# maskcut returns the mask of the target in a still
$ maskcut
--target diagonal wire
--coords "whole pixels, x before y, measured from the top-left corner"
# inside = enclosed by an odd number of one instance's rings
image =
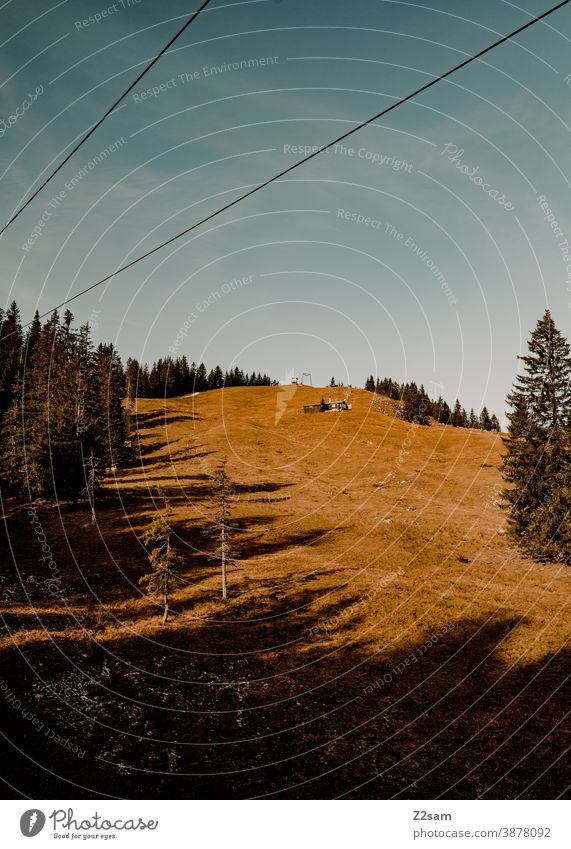
[[[564,0],[511,32],[437,77],[356,126],[285,169],[246,192],[173,236],[157,245],[99,280],[58,304],[38,317],[43,318],[87,293],[157,252],[227,210],[271,184],[313,158],[352,135],[451,75],[545,18],[569,3],[571,0]],[[2,338],[0,342],[11,337],[13,332]],[[30,325],[31,321],[21,327],[24,329]]]
[[[197,11],[193,13],[185,23],[152,60],[129,86],[107,110],[97,122],[81,139],[57,167],[51,173],[28,199],[17,210],[0,230],[0,237],[63,167],[92,135],[120,103],[157,62],[162,56],[192,23],[212,0],[205,0]]]

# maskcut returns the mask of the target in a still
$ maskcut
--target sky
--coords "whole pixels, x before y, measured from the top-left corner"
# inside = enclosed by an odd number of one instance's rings
[[[213,365],[268,372],[277,379],[309,371],[315,386],[335,380],[362,386],[368,374],[421,382],[429,392],[480,410],[484,403],[504,420],[505,402],[532,327],[548,307],[560,331],[571,338],[571,221],[570,212],[571,4],[299,168],[70,305],[78,325],[89,320],[95,341],[112,340],[122,355],[149,362],[169,353]],[[0,239],[2,306],[16,297],[24,321],[47,310],[297,161],[313,148],[327,143],[555,4],[545,2],[352,0],[351,4],[324,0],[214,0]],[[0,221],[4,223],[181,26],[199,3],[120,0],[111,4],[97,0],[9,0],[0,5]]]

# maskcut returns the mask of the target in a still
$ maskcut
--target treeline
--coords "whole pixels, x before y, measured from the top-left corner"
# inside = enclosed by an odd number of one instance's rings
[[[128,457],[128,425],[124,406],[125,378],[120,358],[112,344],[100,344],[94,349],[87,324],[76,330],[72,327],[73,315],[67,310],[61,320],[56,310],[42,326],[37,312],[27,332],[23,334],[17,304],[13,302],[7,312],[0,311],[0,337],[2,370],[0,376],[0,477],[3,491],[23,494],[30,498],[77,501],[81,497],[92,499],[106,468],[125,464]]]
[[[129,357],[125,369],[112,343],[102,343],[94,347],[88,323],[75,330],[72,312],[66,311],[62,319],[56,310],[43,325],[37,312],[27,331],[23,333],[18,305],[14,301],[7,311],[0,310],[0,483],[3,492],[56,501],[85,499],[92,502],[107,469],[125,466],[131,458],[129,402],[137,397],[158,398],[235,386],[267,386],[273,383],[267,373],[245,373],[238,368],[225,372],[218,366],[208,372],[204,363],[189,365],[185,357],[160,359],[150,368]]]
[[[376,394],[385,396],[399,402],[398,415],[407,421],[429,426],[431,419],[439,423],[458,427],[473,428],[489,431],[500,432],[499,419],[493,413],[491,416],[485,405],[478,416],[472,408],[468,413],[457,399],[452,409],[440,395],[436,400],[430,398],[421,384],[419,388],[415,382],[400,384],[390,378],[376,379],[371,374],[365,382],[365,389]]]
[[[252,372],[252,374],[245,373],[237,367],[225,373],[219,365],[208,372],[203,362],[197,366],[193,361],[189,366],[186,356],[175,358],[167,357],[154,362],[150,369],[146,364],[140,365],[136,359],[128,358],[126,368],[126,384],[128,398],[153,398],[177,396],[227,387],[246,386],[269,386],[276,383],[266,374]]]

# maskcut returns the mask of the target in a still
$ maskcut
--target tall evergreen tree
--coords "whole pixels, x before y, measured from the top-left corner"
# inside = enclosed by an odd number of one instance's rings
[[[50,406],[49,401],[54,373],[54,353],[56,346],[61,343],[59,314],[55,310],[42,328],[39,340],[34,352],[27,364],[22,395],[18,400],[19,406],[19,417],[22,445],[22,455],[19,463],[21,471],[21,488],[32,497],[55,498],[51,468],[50,433],[54,426],[54,421],[50,422]]]
[[[226,471],[226,463],[225,459],[211,476],[211,490],[210,499],[212,507],[212,524],[206,533],[214,539],[215,551],[210,557],[220,563],[222,598],[227,599],[227,568],[229,563],[233,561],[231,539],[231,506],[232,498],[235,492],[235,488]]]
[[[444,401],[441,408],[438,421],[443,424],[447,425],[451,425],[451,419],[452,413],[448,404],[446,401]]]
[[[142,391],[141,378],[141,371],[139,363],[136,359],[129,357],[126,362],[125,378],[126,384],[126,396],[129,403],[133,402],[136,397],[145,397]]]
[[[401,416],[405,421],[414,422],[416,414],[417,390],[416,383],[407,383],[403,389],[401,404]]]
[[[224,383],[224,375],[220,366],[216,366],[209,374],[207,380],[207,384],[209,389],[218,389],[223,387]]]
[[[66,310],[62,322],[57,329],[55,336],[50,363],[47,398],[47,417],[51,474],[52,497],[56,500],[70,500],[77,501],[83,488],[85,475],[81,451],[79,431],[79,418],[81,406],[78,402],[78,387],[79,353],[78,336],[71,328],[73,317],[70,311]]]
[[[422,385],[419,390],[415,382],[404,385],[402,396],[401,405],[401,417],[407,421],[425,425],[430,425],[430,414],[432,405]]]
[[[147,548],[150,572],[141,577],[139,583],[143,585],[149,594],[162,597],[163,609],[162,624],[166,623],[170,612],[170,595],[174,585],[181,582],[179,571],[182,564],[182,559],[171,543],[172,529],[171,527],[173,512],[168,499],[159,491],[159,497],[162,502],[155,519],[145,532],[143,536],[143,542]]]
[[[568,342],[557,329],[550,314],[547,310],[531,333],[527,355],[520,358],[524,365],[523,374],[518,376],[508,399],[510,407],[508,436],[504,441],[506,448],[502,470],[505,479],[511,486],[504,491],[510,532],[523,549],[535,557],[571,561],[571,473],[570,462],[571,440],[571,356]]]
[[[457,399],[450,419],[450,423],[455,427],[464,427],[464,418],[462,408],[458,399]]]
[[[205,365],[201,362],[196,370],[195,375],[194,385],[192,389],[193,392],[202,392],[208,390],[208,377]]]
[[[93,375],[98,407],[98,414],[94,422],[95,437],[102,460],[106,466],[110,467],[123,465],[128,458],[128,453],[126,445],[127,429],[123,401],[125,397],[125,379],[120,359],[112,344],[99,344],[95,353]]]
[[[484,406],[481,412],[479,419],[479,425],[482,430],[489,431],[492,429],[492,423],[490,415],[486,406]]]
[[[20,370],[22,362],[22,333],[19,309],[15,301],[13,301],[7,312],[0,315],[0,341],[1,345],[0,368],[0,419],[9,407],[12,397],[12,391],[15,383],[20,375]]]

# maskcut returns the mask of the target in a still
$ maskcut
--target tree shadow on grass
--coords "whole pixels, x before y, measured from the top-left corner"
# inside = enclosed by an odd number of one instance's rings
[[[337,532],[333,529],[325,526],[311,529],[306,531],[301,531],[286,533],[278,529],[273,533],[272,538],[268,538],[268,530],[266,526],[263,532],[251,538],[240,539],[240,533],[244,535],[252,526],[250,519],[233,521],[233,528],[237,536],[236,551],[236,556],[240,559],[259,558],[264,556],[285,553],[290,549],[311,547],[323,542],[326,538],[330,540]],[[262,517],[266,524],[268,523],[267,517]]]
[[[189,462],[209,456],[217,452],[210,450],[201,450],[205,445],[197,443],[173,450],[173,446],[177,445],[178,440],[171,442],[157,442],[152,444],[147,451],[147,445],[141,445],[141,454],[142,458],[145,462],[145,467],[152,465],[163,465],[168,464],[174,466],[176,465],[175,461],[184,461]],[[146,455],[158,451],[164,448],[158,456],[150,457]],[[175,470],[175,476],[179,476]],[[194,477],[192,474],[188,477]]]
[[[61,653],[53,646],[27,646],[3,652],[4,678],[16,696],[63,736],[81,741],[87,753],[81,760],[30,730],[30,724],[0,693],[7,739],[4,771],[19,794],[39,798],[116,796],[130,798],[245,798],[268,795],[283,798],[535,798],[556,798],[565,786],[561,755],[566,745],[561,723],[568,707],[564,686],[569,669],[569,651],[561,650],[529,663],[508,664],[505,646],[522,622],[504,612],[459,621],[451,628],[429,629],[378,652],[367,634],[346,627],[354,597],[323,604],[323,593],[305,585],[276,600],[266,594],[252,611],[250,597],[220,605],[209,621],[180,621],[133,636],[106,639],[104,648],[118,659],[109,661],[108,677],[89,666],[89,682],[64,689],[81,657],[73,643],[60,642]],[[31,690],[36,668],[53,681],[53,689]],[[324,633],[323,622],[342,621],[343,634]],[[69,708],[54,693],[68,694]]]
[[[185,422],[190,422],[199,421],[200,417],[196,413],[180,414],[172,414],[165,410],[164,412],[158,412],[154,411],[145,413],[132,413],[133,420],[138,426],[146,429],[158,425],[164,425],[169,426],[176,423]]]
[[[192,484],[185,495],[195,501],[211,498],[212,490],[211,478],[207,475],[188,474],[175,474],[174,481],[187,481]],[[247,484],[233,483],[234,489],[237,496],[249,494],[274,493],[293,485],[293,483],[265,482],[253,484]],[[168,495],[181,495],[181,488],[175,485],[167,486],[160,485],[163,492]],[[159,458],[152,462],[158,465],[170,466],[169,459],[165,458],[164,462]],[[204,452],[200,454],[189,455],[189,459],[206,456],[215,452]],[[150,486],[150,490],[155,490],[159,482],[154,479]],[[172,474],[168,479],[173,480]]]

